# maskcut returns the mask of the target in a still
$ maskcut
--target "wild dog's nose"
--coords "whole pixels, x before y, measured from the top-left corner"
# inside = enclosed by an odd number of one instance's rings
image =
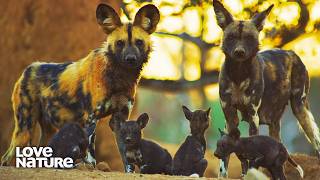
[[[134,63],[137,59],[136,55],[127,55],[125,58],[126,61],[130,63]]]
[[[236,48],[234,51],[234,55],[237,57],[243,58],[245,55],[245,50],[242,48]]]
[[[127,143],[131,143],[132,142],[132,138],[130,137],[126,137],[125,142]]]

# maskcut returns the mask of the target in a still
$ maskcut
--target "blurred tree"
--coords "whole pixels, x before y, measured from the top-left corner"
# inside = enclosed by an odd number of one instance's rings
[[[189,61],[188,56],[193,53],[199,52],[198,60],[194,59],[192,61],[199,63],[199,70],[197,70],[199,75],[196,79],[186,80],[185,68],[180,68],[182,76],[178,79],[172,80],[166,80],[155,78],[142,78],[140,86],[160,91],[177,92],[189,90],[197,88],[203,101],[207,100],[204,92],[203,87],[217,82],[219,73],[218,68],[212,69],[205,68],[209,58],[217,58],[209,55],[212,51],[212,49],[216,50],[220,43],[220,38],[210,39],[208,34],[213,33],[218,33],[221,37],[221,30],[216,28],[217,32],[211,30],[209,23],[214,22],[207,19],[214,19],[212,12],[212,1],[206,0],[193,0],[189,1],[179,0],[178,1],[166,0],[159,1],[155,0],[139,0],[135,1],[129,0],[122,1],[121,7],[125,15],[130,19],[130,14],[132,14],[136,7],[141,6],[142,4],[151,2],[157,4],[162,14],[162,21],[168,21],[173,18],[182,20],[175,22],[183,22],[181,28],[159,26],[157,35],[164,38],[173,37],[181,40],[182,45],[180,49],[182,56],[180,67],[186,67],[185,63]],[[318,30],[319,26],[319,20],[318,18],[310,22],[310,11],[317,2],[310,1],[294,0],[282,1],[268,0],[270,1],[256,0],[248,1],[240,0],[230,1],[226,0],[224,3],[237,18],[249,18],[259,11],[274,3],[275,7],[264,30],[261,34],[262,39],[262,45],[269,47],[275,47],[282,48],[291,42],[302,36],[308,32],[314,32]],[[183,20],[189,13],[196,11],[192,15],[196,17],[188,21]],[[187,24],[193,24],[193,30],[186,30]],[[280,14],[288,21],[284,22],[283,18],[276,18]],[[197,18],[200,23],[189,22]],[[312,25],[307,32],[306,28],[308,25]],[[178,29],[174,32],[169,28]],[[186,43],[190,43],[193,45],[186,46]],[[176,26],[176,24],[170,24]],[[177,61],[175,58],[173,61]]]

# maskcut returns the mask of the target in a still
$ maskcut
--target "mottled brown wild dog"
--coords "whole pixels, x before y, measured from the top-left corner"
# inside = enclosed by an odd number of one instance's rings
[[[142,68],[147,63],[149,54],[151,50],[151,45],[150,34],[154,32],[159,21],[160,17],[158,9],[153,5],[146,5],[140,9],[135,16],[133,23],[122,23],[118,15],[113,8],[104,4],[99,4],[96,10],[96,15],[97,21],[107,35],[105,43],[99,48],[91,52],[85,57],[75,62],[61,63],[46,63],[36,62],[27,67],[15,85],[12,97],[13,108],[14,112],[15,126],[10,146],[6,153],[2,156],[1,163],[3,166],[10,162],[15,153],[15,147],[29,145],[37,122],[41,125],[41,144],[45,146],[49,139],[64,123],[69,122],[76,121],[83,126],[100,118],[112,115],[110,122],[116,135],[120,152],[125,164],[123,143],[119,141],[117,124],[128,119],[135,97],[136,88],[140,78]],[[91,163],[95,163],[95,159],[91,159]],[[88,154],[94,157],[94,154]]]
[[[314,148],[319,152],[320,146],[320,137],[318,127],[314,120],[313,115],[311,114],[307,97],[310,87],[308,73],[300,58],[293,51],[289,51],[277,49],[268,50],[259,52],[259,33],[263,28],[264,22],[274,5],[272,5],[264,11],[255,15],[251,20],[235,20],[219,1],[214,0],[213,4],[218,24],[223,29],[222,48],[225,55],[225,61],[222,67],[219,80],[219,84],[220,102],[226,118],[226,127],[229,132],[238,126],[239,122],[237,114],[237,110],[241,111],[242,118],[249,123],[249,135],[257,135],[259,124],[265,124],[269,126],[269,135],[280,141],[280,120],[285,108],[289,101],[293,112],[307,137],[311,142]]]

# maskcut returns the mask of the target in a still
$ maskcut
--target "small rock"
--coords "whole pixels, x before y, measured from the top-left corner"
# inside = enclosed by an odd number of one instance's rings
[[[83,163],[78,163],[75,168],[81,170],[90,171],[94,170],[94,168],[91,164]]]
[[[109,167],[108,163],[104,162],[99,162],[96,167],[98,170],[106,172],[111,172],[111,168]]]

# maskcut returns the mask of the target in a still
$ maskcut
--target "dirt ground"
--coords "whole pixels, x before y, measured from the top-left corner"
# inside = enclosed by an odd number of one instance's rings
[[[99,170],[93,169],[85,167],[78,167],[78,169],[66,170],[53,169],[37,168],[31,169],[19,168],[19,169],[12,166],[8,167],[0,167],[0,180],[23,179],[117,179],[124,179],[128,180],[135,179],[157,179],[161,180],[170,179],[195,179],[195,178],[179,176],[153,175],[131,174],[127,174],[115,171],[116,172],[108,172],[100,171],[104,169],[99,167],[99,163],[97,167]],[[292,154],[292,158],[301,166],[304,171],[304,176],[303,180],[315,180],[319,179],[320,175],[320,162],[317,157],[300,154]],[[301,179],[296,169],[286,163],[285,168],[285,173],[288,180],[297,180]],[[232,155],[229,165],[231,165],[229,168],[229,176],[234,178],[240,175],[236,176],[241,170],[237,162]],[[213,177],[217,177],[216,173],[208,173],[209,170],[217,169],[216,162],[210,165],[211,159],[205,175],[205,176],[211,178],[200,178],[203,179],[218,179]],[[266,170],[261,170],[267,174]],[[107,163],[104,167],[108,166]]]
[[[196,179],[194,178],[179,176],[154,175],[131,174],[127,174],[118,172],[105,172],[97,170],[85,171],[76,169],[70,170],[46,169],[42,168],[32,169],[21,169],[23,168],[18,169],[14,167],[0,167],[0,179],[6,180],[27,179],[34,179],[32,180],[41,179],[66,179],[66,180],[70,179],[74,180],[75,179],[112,179],[116,180],[121,179],[131,180],[136,179],[155,179],[159,180],[174,179]],[[217,179],[215,178],[200,178],[203,179]]]

